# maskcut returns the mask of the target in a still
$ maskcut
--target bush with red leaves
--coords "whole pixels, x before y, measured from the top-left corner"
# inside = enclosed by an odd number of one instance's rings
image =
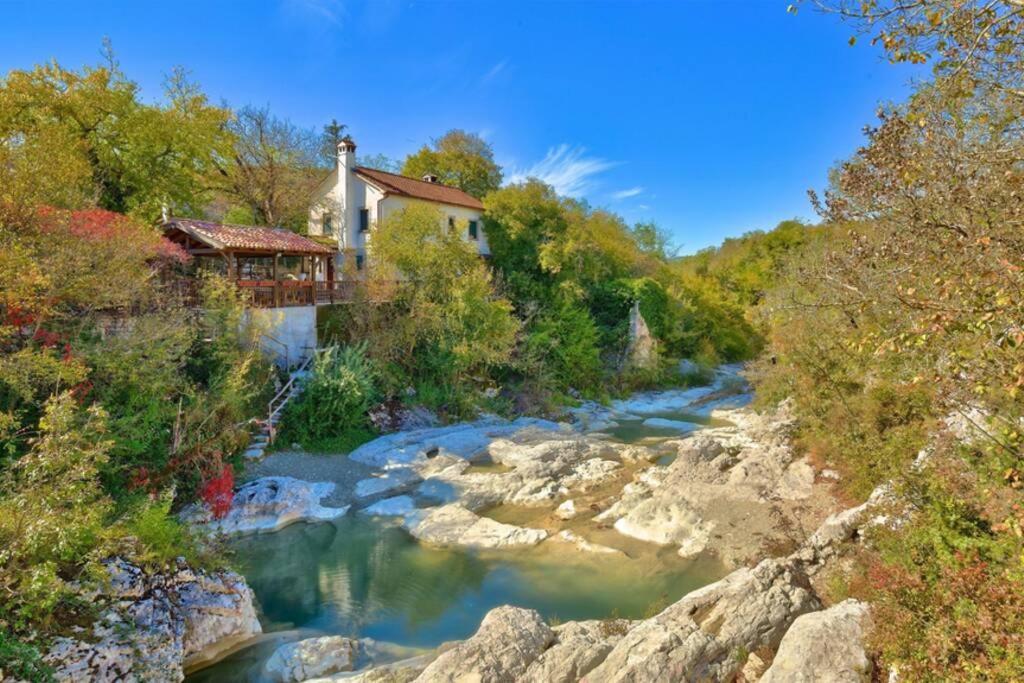
[[[201,487],[200,496],[210,509],[215,519],[222,519],[229,511],[233,500],[234,474],[231,465],[224,465],[220,472],[206,480]]]

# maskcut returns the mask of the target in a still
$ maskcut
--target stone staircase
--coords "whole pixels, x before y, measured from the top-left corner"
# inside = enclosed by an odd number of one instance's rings
[[[268,404],[267,418],[256,421],[257,427],[253,435],[253,439],[242,455],[247,459],[258,459],[264,456],[266,449],[274,442],[277,427],[285,408],[291,399],[302,392],[302,380],[309,376],[312,356],[303,362],[298,369],[289,372],[289,379]]]

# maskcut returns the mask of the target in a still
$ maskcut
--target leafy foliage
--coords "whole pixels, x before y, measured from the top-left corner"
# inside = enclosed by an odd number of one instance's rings
[[[32,683],[51,683],[54,679],[52,669],[43,662],[40,654],[35,648],[12,637],[0,629],[0,672],[17,680],[23,680]]]
[[[106,64],[73,72],[54,62],[28,71],[11,70],[0,84],[0,169],[0,211],[13,219],[24,219],[43,203],[73,209],[93,204],[104,209],[149,218],[159,217],[162,204],[171,203],[182,211],[199,212],[205,199],[201,178],[212,171],[215,159],[228,149],[229,139],[223,127],[230,113],[209,104],[206,97],[178,71],[169,78],[162,104],[143,104],[138,86],[122,73],[110,53]]]
[[[341,434],[360,431],[369,427],[368,410],[378,398],[377,380],[378,374],[373,362],[367,355],[367,343],[343,347],[333,346],[317,351],[310,376],[304,383],[301,396],[290,404],[283,421],[285,429],[282,435],[286,440],[293,440],[313,449],[326,440]]]
[[[966,3],[920,0],[913,2],[825,2],[874,36],[894,61],[934,61],[935,81],[921,84],[906,104],[883,109],[865,147],[835,170],[824,197],[813,196],[826,223],[825,238],[796,260],[761,310],[770,329],[769,343],[775,363],[762,362],[760,386],[766,399],[790,394],[802,419],[802,440],[817,458],[845,470],[848,489],[860,497],[879,482],[892,481],[914,510],[905,525],[879,539],[875,552],[860,558],[870,581],[853,588],[875,604],[873,643],[886,663],[911,680],[1019,680],[1024,670],[1024,642],[1021,638],[1024,505],[1021,475],[1024,366],[1021,305],[1024,215],[1020,202],[1022,138],[1020,125],[1024,104],[1019,92],[1022,12],[1017,2]],[[956,432],[944,427],[958,422],[969,428]]]
[[[491,146],[479,136],[462,130],[454,129],[434,141],[432,146],[425,146],[407,157],[402,167],[402,174],[416,179],[426,175],[435,175],[441,183],[458,188],[475,197],[482,197],[501,186],[502,170],[494,160]]]

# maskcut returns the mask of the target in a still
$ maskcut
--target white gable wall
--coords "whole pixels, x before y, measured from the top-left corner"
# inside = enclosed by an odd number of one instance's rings
[[[449,216],[454,217],[457,228],[468,242],[468,221],[476,219],[478,230],[477,249],[482,256],[490,253],[483,227],[482,211],[466,207],[444,204],[396,195],[387,195],[381,190],[354,173],[355,153],[339,152],[339,165],[321,184],[314,193],[309,214],[308,230],[311,235],[324,235],[324,217],[329,214],[331,218],[330,233],[338,242],[340,252],[352,250],[359,255],[365,255],[368,235],[359,231],[359,210],[364,208],[368,209],[370,229],[385,217],[413,203],[424,203],[435,207],[441,212],[443,225],[447,225]],[[340,253],[337,266],[342,267]]]

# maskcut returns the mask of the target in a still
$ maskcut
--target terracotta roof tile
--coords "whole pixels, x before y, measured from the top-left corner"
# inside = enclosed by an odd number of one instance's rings
[[[183,219],[173,218],[164,225],[165,232],[175,229],[179,230],[216,249],[244,250],[264,252],[299,254],[334,254],[335,250],[286,229],[217,223],[192,219]]]
[[[438,183],[429,182],[365,167],[356,167],[355,172],[390,193],[446,204],[465,207],[480,210],[484,209],[483,203],[478,199],[461,190]]]

